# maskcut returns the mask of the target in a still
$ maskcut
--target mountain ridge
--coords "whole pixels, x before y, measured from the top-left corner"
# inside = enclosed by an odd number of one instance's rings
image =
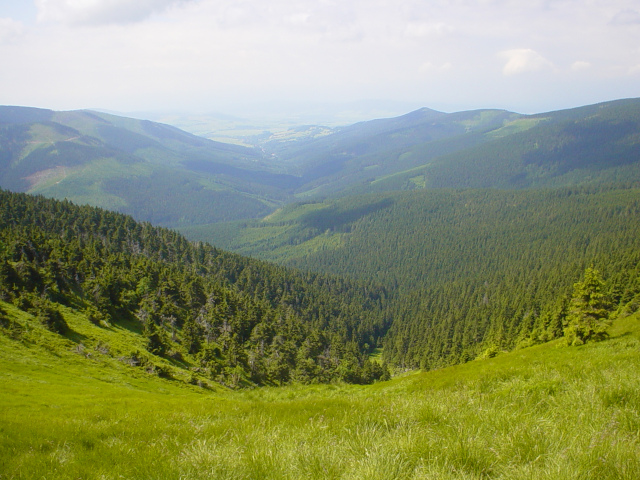
[[[625,99],[528,116],[495,108],[448,113],[422,108],[398,117],[362,122],[311,137],[284,137],[251,148],[211,141],[163,124],[83,110],[62,112],[26,107],[0,107],[0,186],[115,209],[147,221],[168,226],[186,226],[263,217],[283,205],[298,200],[376,192],[438,188],[496,188],[507,189],[540,188],[640,180],[640,99]]]

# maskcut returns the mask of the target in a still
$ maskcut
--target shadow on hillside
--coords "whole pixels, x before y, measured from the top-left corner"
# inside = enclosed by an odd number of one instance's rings
[[[77,344],[80,344],[85,342],[88,338],[87,336],[75,331],[71,329],[70,329],[63,335],[67,338]]]
[[[339,230],[346,225],[352,223],[365,216],[390,207],[395,203],[391,198],[384,198],[382,200],[369,204],[341,211],[335,206],[307,213],[301,217],[301,222],[304,226],[318,229],[322,231],[329,230],[334,231]]]

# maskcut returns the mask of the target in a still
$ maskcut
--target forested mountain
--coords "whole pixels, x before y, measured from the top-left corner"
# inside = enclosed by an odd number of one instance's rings
[[[379,190],[405,188],[529,188],[587,184],[602,184],[640,179],[640,99],[630,99],[524,117],[485,134],[488,141],[476,147],[441,156],[407,172],[374,182],[370,189]],[[407,155],[417,160],[423,155],[418,149]]]
[[[294,380],[302,382],[325,382],[338,379],[349,382],[368,383],[385,375],[380,364],[367,360],[368,353],[379,343],[390,322],[383,309],[387,294],[384,288],[319,274],[303,274],[224,252],[204,244],[191,244],[176,232],[135,222],[131,217],[91,207],[79,207],[70,203],[0,191],[0,296],[31,316],[33,322],[80,344],[89,344],[93,340],[70,329],[63,313],[73,311],[101,329],[133,332],[144,350],[140,352],[130,344],[105,349],[130,364],[161,375],[179,378],[189,372],[193,381],[215,381],[234,386],[253,384],[282,384]],[[5,334],[30,341],[22,326],[3,320],[0,330]]]
[[[430,190],[376,194],[288,206],[263,220],[218,226],[216,232],[193,229],[187,233],[195,238],[200,234],[223,247],[295,267],[377,281],[398,293],[391,328],[384,341],[384,355],[388,362],[410,368],[431,368],[474,358],[488,348],[511,349],[518,345],[562,336],[566,321],[566,302],[573,286],[588,266],[595,266],[609,281],[613,304],[638,302],[640,287],[640,189],[609,186],[600,188],[562,188],[551,190]]]
[[[56,112],[49,110],[6,106],[0,108],[0,186],[16,191],[23,191],[118,210],[157,224],[167,225],[208,223],[264,215],[287,196],[282,187],[291,182],[292,177],[269,172],[261,154],[252,149],[210,141],[166,125],[89,111]]]
[[[297,196],[345,194],[406,189],[433,188],[518,188],[605,183],[622,179],[640,179],[640,99],[630,99],[535,115],[521,115],[500,110],[483,110],[446,114],[425,109],[394,119],[365,122],[278,154],[288,161],[298,165],[306,183],[297,189]]]
[[[158,225],[180,227],[262,217],[291,201],[371,192],[441,188],[537,188],[573,185],[596,185],[640,179],[640,99],[631,99],[536,115],[522,115],[502,110],[485,110],[445,113],[424,108],[400,117],[365,122],[334,130],[319,129],[321,136],[303,135],[297,142],[288,137],[253,149],[210,141],[162,124],[88,111],[57,112],[20,107],[0,107],[0,187],[112,209]]]
[[[285,145],[279,149],[271,149],[284,164],[294,167],[305,182],[295,190],[299,196],[335,193],[349,188],[364,186],[390,175],[423,165],[432,159],[457,151],[470,149],[488,140],[484,133],[498,129],[519,118],[518,114],[501,110],[483,110],[460,112],[448,114],[424,108],[400,117],[364,122],[340,129],[331,135],[308,141]],[[418,158],[409,154],[415,150],[419,152]]]
[[[572,285],[593,267],[599,294],[604,298],[601,316],[618,309],[633,313],[640,305],[640,188],[612,188],[516,191],[493,190],[405,192],[349,198],[287,208],[252,229],[254,237],[272,238],[264,244],[285,263],[309,270],[301,273],[221,251],[202,243],[191,244],[175,232],[135,222],[131,217],[94,208],[7,192],[0,192],[0,297],[32,316],[32,321],[79,343],[92,341],[70,329],[65,319],[70,309],[96,328],[134,332],[141,350],[129,344],[112,353],[126,362],[176,379],[189,370],[192,380],[204,379],[234,385],[343,380],[362,384],[385,376],[385,368],[366,359],[375,347],[384,346],[383,359],[396,368],[434,368],[564,336],[571,324]],[[4,333],[21,338],[21,326],[3,322]]]

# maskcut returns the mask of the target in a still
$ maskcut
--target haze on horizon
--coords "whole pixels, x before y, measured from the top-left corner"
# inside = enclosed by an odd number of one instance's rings
[[[398,114],[423,106],[445,111],[498,107],[524,113],[534,113],[640,95],[640,0],[534,0],[527,2],[511,0],[342,0],[274,0],[267,2],[252,0],[0,0],[0,104],[30,106],[56,109],[99,108],[125,112],[142,111],[221,112],[238,115],[257,110],[287,113],[320,105],[339,105],[372,99]]]

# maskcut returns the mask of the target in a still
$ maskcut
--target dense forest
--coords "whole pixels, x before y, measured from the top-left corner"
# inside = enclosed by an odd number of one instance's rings
[[[385,289],[371,284],[318,274],[300,274],[291,270],[224,252],[202,243],[192,244],[178,233],[135,221],[130,217],[91,207],[4,191],[0,191],[0,293],[2,298],[34,316],[45,328],[64,336],[74,337],[59,307],[67,306],[83,313],[89,321],[102,328],[125,328],[145,337],[146,351],[124,352],[123,361],[159,375],[172,376],[171,371],[153,360],[162,357],[177,369],[191,369],[194,381],[203,378],[232,386],[259,384],[283,384],[293,381],[306,383],[339,380],[354,383],[369,383],[389,375],[385,367],[368,359],[368,354],[380,341],[390,323],[383,308],[388,294]],[[20,338],[20,325],[3,322],[1,332]]]
[[[596,337],[605,330],[597,321],[587,328],[574,321],[580,297],[575,285],[582,285],[592,312],[583,316],[603,320],[620,311],[634,312],[640,304],[640,191],[635,188],[610,187],[525,191],[456,191],[416,192],[350,197],[335,201],[291,207],[263,222],[271,240],[274,226],[288,233],[289,243],[274,250],[291,254],[287,264],[307,269],[299,271],[228,253],[201,242],[191,243],[179,233],[134,221],[131,217],[91,207],[9,192],[0,192],[0,295],[53,332],[74,338],[59,306],[71,307],[100,328],[126,328],[144,338],[144,351],[123,352],[122,361],[160,375],[172,376],[171,368],[192,371],[192,382],[202,378],[231,386],[342,381],[365,384],[389,376],[388,365],[396,370],[436,368],[566,336],[569,343]],[[20,338],[20,327],[4,321],[2,332]],[[371,352],[383,346],[382,362],[370,360]],[[161,358],[169,362],[171,369],[154,361]]]
[[[579,187],[548,190],[433,190],[370,195],[289,206],[264,220],[224,226],[212,231],[211,238],[225,247],[294,267],[364,279],[374,279],[396,294],[390,306],[393,312],[393,322],[384,340],[384,359],[400,368],[432,368],[468,361],[487,352],[497,352],[561,337],[567,324],[567,307],[573,288],[588,267],[595,267],[606,280],[612,306],[637,301],[640,248],[640,191],[632,185],[595,188]]]
[[[344,381],[365,384],[388,375],[386,369],[437,368],[567,335],[580,339],[570,322],[574,285],[592,271],[603,284],[606,312],[636,308],[638,290],[640,191],[638,184],[640,99],[628,99],[537,115],[520,115],[501,110],[481,110],[448,114],[424,109],[400,117],[360,123],[317,138],[264,145],[259,149],[219,144],[164,125],[87,111],[63,112],[15,107],[0,107],[0,185],[72,201],[58,201],[1,192],[0,294],[51,330],[71,336],[61,305],[79,311],[101,328],[126,328],[145,338],[145,349],[125,355],[132,363],[155,369],[157,358],[212,381],[233,385]],[[127,216],[74,203],[99,205],[131,215]],[[180,228],[181,234],[134,220]],[[261,258],[252,260],[220,249]]]

